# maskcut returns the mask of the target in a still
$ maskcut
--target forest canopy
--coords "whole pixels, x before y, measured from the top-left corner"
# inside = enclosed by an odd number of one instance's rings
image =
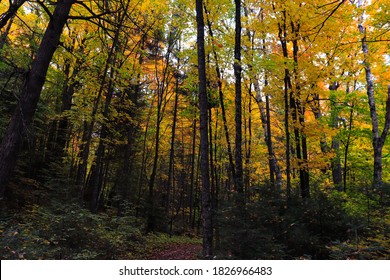
[[[178,244],[193,254],[189,257],[178,254],[175,258],[268,259],[386,259],[390,258],[390,151],[388,135],[390,126],[390,3],[386,0],[311,0],[307,1],[289,0],[146,0],[36,1],[10,0],[0,2],[0,230],[1,234],[0,253],[2,259],[132,259],[163,258],[161,251]]]

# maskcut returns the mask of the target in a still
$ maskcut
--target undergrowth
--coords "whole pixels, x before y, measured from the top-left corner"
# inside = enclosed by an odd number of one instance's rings
[[[144,259],[154,251],[163,249],[169,244],[201,244],[201,239],[184,236],[171,236],[161,233],[145,234],[141,231],[142,226],[137,219],[131,216],[119,217],[106,213],[93,214],[76,204],[71,204],[47,208],[35,205],[22,214],[14,215],[2,220],[0,224],[0,230],[2,234],[0,254],[1,259],[118,259]]]

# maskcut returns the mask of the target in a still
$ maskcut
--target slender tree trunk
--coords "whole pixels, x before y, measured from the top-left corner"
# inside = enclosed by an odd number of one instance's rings
[[[284,81],[284,108],[285,112],[284,117],[284,121],[286,144],[285,154],[286,158],[286,184],[287,200],[289,201],[291,198],[291,154],[290,150],[291,146],[290,125],[290,104],[289,99],[291,87],[291,82],[289,69],[287,67],[287,62],[285,60]],[[283,20],[282,24],[279,24],[279,28],[278,36],[280,40],[282,48],[283,53],[283,57],[287,60],[288,58],[287,39],[286,41],[287,36],[286,19],[286,11],[283,11]]]
[[[84,43],[86,42],[86,38],[82,38],[80,48],[79,50],[82,55],[76,59],[75,66],[73,71],[71,75],[66,81],[63,91],[62,95],[61,114],[62,114],[72,109],[72,100],[74,95],[80,84],[77,78],[82,68],[82,66],[85,61],[83,52],[85,48]],[[56,143],[56,151],[60,158],[65,155],[64,151],[66,146],[68,129],[69,127],[69,118],[66,116],[62,116],[59,122]]]
[[[245,160],[245,166],[246,172],[245,170],[244,186],[245,190],[249,190],[251,181],[250,180],[250,167],[252,151],[252,104],[252,100],[249,96],[248,107],[248,114],[249,114],[247,122],[247,132],[244,134],[249,136],[248,137],[245,142],[246,143]],[[248,194],[250,192],[247,192],[247,197],[249,197]]]
[[[95,213],[98,209],[103,189],[103,181],[104,159],[106,147],[106,141],[109,134],[107,125],[103,122],[101,125],[99,142],[96,154],[95,167],[91,175],[90,187],[91,189],[90,206],[90,210]],[[115,68],[121,68],[117,63],[116,54],[118,50],[120,36],[130,1],[128,1],[122,13],[118,15],[118,23],[108,57],[106,67],[108,66],[109,80],[108,82],[104,108],[103,113],[103,118],[108,119],[111,102],[114,92],[114,80],[116,72]],[[103,88],[101,86],[98,97],[98,102],[103,92]],[[102,86],[105,85],[106,72],[102,82]],[[92,124],[91,128],[93,128]]]
[[[195,169],[195,165],[196,145],[196,129],[197,123],[196,118],[194,118],[193,123],[192,145],[191,160],[191,164],[190,183],[189,206],[190,210],[189,215],[190,219],[189,220],[190,225],[193,225],[192,218],[194,210],[194,189]],[[193,229],[195,227],[191,226],[192,230]]]
[[[157,168],[159,156],[160,142],[161,117],[161,112],[162,108],[161,101],[162,98],[160,93],[158,93],[157,115],[157,119],[155,137],[155,142],[154,155],[152,171],[149,181],[148,188],[149,193],[148,198],[148,207],[147,228],[147,232],[151,232],[155,230],[156,222],[156,213],[154,199],[154,190],[155,180],[157,172]]]
[[[332,139],[332,149],[336,154],[335,158],[333,159],[331,163],[332,175],[333,183],[335,187],[338,191],[342,191],[343,187],[343,180],[341,164],[340,153],[340,141],[336,139]]]
[[[130,182],[129,177],[132,172],[132,166],[133,168],[132,159],[132,155],[134,152],[132,147],[134,140],[134,135],[133,131],[129,130],[127,134],[127,142],[124,147],[123,157],[122,160],[123,164],[118,173],[118,180],[117,187],[118,191],[119,199],[117,206],[117,216],[122,217],[125,212],[125,203],[128,198],[129,194],[129,188]]]
[[[224,97],[222,81],[222,75],[221,70],[219,64],[219,60],[218,55],[215,48],[215,46],[213,43],[212,51],[216,65],[215,68],[217,76],[218,91],[220,104],[222,113],[223,124],[227,146],[227,150],[228,154],[230,171],[232,178],[235,178],[235,165],[233,159],[233,155],[231,145],[230,137],[227,123],[226,110],[224,101]],[[207,7],[205,7],[207,23],[211,39],[213,42],[214,38],[213,31],[211,22],[208,16],[209,14]]]
[[[299,50],[298,41],[300,29],[300,23],[296,24],[291,21],[291,28],[294,35],[293,44],[294,74],[295,84],[295,90],[291,92],[290,104],[292,111],[292,115],[294,123],[294,129],[296,150],[300,177],[301,198],[306,199],[310,197],[310,190],[308,158],[307,144],[307,140],[304,129],[305,125],[305,109],[304,105],[301,100],[301,88],[299,83],[298,70],[298,52]]]
[[[325,157],[330,150],[335,152],[335,157],[331,159],[331,167],[333,183],[335,188],[339,191],[343,191],[343,176],[341,163],[341,159],[340,142],[336,136],[332,138],[332,144],[330,149],[328,146],[325,133],[323,133],[323,137],[320,141],[321,150]],[[320,100],[319,95],[315,94],[313,97],[314,104],[311,108],[314,114],[315,119],[319,120],[322,116]],[[331,116],[332,122],[331,127],[335,129],[339,129],[338,120],[338,110],[337,105],[331,105]],[[337,90],[339,86],[339,82],[334,82],[329,86],[330,94]],[[325,168],[321,170],[325,173],[326,169]]]
[[[275,184],[276,192],[276,196],[279,197],[281,191],[282,185],[282,176],[278,162],[275,154],[273,149],[272,134],[271,124],[270,107],[270,99],[268,93],[266,96],[266,111],[267,141],[267,145],[268,153],[270,158],[269,161],[270,161],[269,165],[272,166],[272,171],[274,174],[276,178]]]
[[[204,258],[211,258],[213,254],[213,237],[212,214],[211,203],[209,173],[209,155],[208,151],[209,147],[208,138],[208,107],[207,84],[206,72],[205,53],[205,26],[203,14],[203,0],[196,0],[196,10],[197,32],[198,71],[199,79],[199,96],[200,118],[200,144],[201,162],[202,184],[202,210],[203,232],[203,254]]]
[[[45,80],[48,68],[54,53],[57,48],[63,28],[68,18],[69,13],[72,6],[75,2],[74,0],[58,1],[55,9],[44,35],[22,90],[20,102],[17,106],[2,140],[0,148],[0,198],[4,197],[5,186],[9,180],[10,175],[14,168],[16,163],[19,148],[22,142],[23,136],[31,123],[35,113],[40,96]]]
[[[235,124],[236,128],[235,143],[235,161],[236,165],[235,172],[235,190],[240,194],[244,194],[243,181],[243,169],[242,146],[242,88],[241,81],[242,77],[241,56],[241,32],[242,28],[241,23],[241,0],[235,0],[235,34],[234,65],[235,87]]]
[[[102,191],[103,179],[101,175],[104,168],[104,158],[106,147],[106,142],[109,132],[107,127],[105,123],[102,123],[101,125],[99,142],[96,154],[96,158],[94,163],[95,167],[91,175],[90,186],[92,191],[90,199],[90,209],[94,214],[98,210],[101,193]],[[109,109],[111,102],[113,94],[113,82],[115,70],[111,68],[110,75],[110,80],[108,86],[108,91],[106,96],[104,109],[103,113],[103,117],[107,118],[109,113]]]
[[[170,41],[168,46],[167,51],[164,58],[166,64],[165,64],[162,76],[160,79],[157,61],[155,63],[155,72],[157,83],[157,116],[156,125],[155,142],[154,157],[152,171],[149,182],[148,187],[149,192],[148,201],[147,231],[150,232],[154,231],[156,227],[156,208],[155,204],[154,197],[155,192],[154,187],[156,179],[159,158],[160,142],[161,135],[160,134],[161,129],[161,125],[163,118],[165,108],[167,101],[166,94],[168,90],[168,84],[170,64],[170,58],[172,54],[174,42]],[[157,50],[155,55],[158,56],[158,51],[159,47],[157,41],[156,48]]]
[[[178,91],[179,85],[178,78],[176,79],[175,90],[175,96],[173,114],[173,120],[171,134],[170,152],[169,161],[168,173],[167,188],[166,209],[167,213],[169,213],[170,203],[170,199],[172,184],[173,171],[174,163],[175,151],[174,147],[175,143],[176,125],[177,121],[177,117],[178,99],[179,95]]]
[[[115,33],[114,39],[109,51],[106,61],[100,86],[92,112],[91,120],[90,124],[85,126],[84,135],[85,141],[83,141],[83,148],[81,152],[81,161],[78,168],[78,173],[76,183],[84,186],[85,182],[85,178],[87,171],[88,161],[92,139],[93,132],[100,103],[107,81],[107,76],[115,55],[115,49],[117,48],[120,32],[121,26],[119,26]],[[122,22],[124,18],[122,15]]]
[[[77,162],[77,167],[74,168],[78,171],[77,172],[76,180],[75,184],[84,187],[85,178],[86,174],[87,164],[89,153],[89,126],[86,120],[83,123],[83,132],[81,141],[80,150],[77,157],[80,159]]]
[[[218,171],[221,168],[216,164],[214,167],[215,188],[213,194],[213,199],[212,203],[213,215],[214,236],[215,242],[215,251],[218,251],[220,247],[220,229],[218,213],[219,207],[219,193],[221,180],[220,179],[220,175]],[[218,152],[218,144],[217,142],[220,137],[218,126],[219,124],[219,110],[217,110],[217,114],[215,123],[214,144],[214,161],[215,163],[222,162],[222,158],[218,158],[218,154],[222,154]]]
[[[332,144],[331,148],[335,153],[335,158],[331,160],[331,164],[333,183],[335,187],[338,191],[342,191],[342,182],[343,182],[341,165],[340,150],[340,141],[336,138],[338,137],[332,137]],[[340,128],[339,127],[338,122],[338,113],[337,104],[335,108],[334,106],[331,113],[333,121],[332,123],[332,127],[336,129]],[[331,91],[335,91],[339,88],[339,83],[337,82],[333,82],[329,87],[330,92]]]
[[[61,163],[65,154],[66,146],[68,140],[69,126],[69,119],[67,115],[64,115],[64,113],[72,109],[72,100],[75,93],[80,84],[77,80],[78,75],[81,70],[82,66],[84,62],[84,55],[80,55],[76,60],[73,71],[71,72],[72,65],[70,60],[65,61],[64,69],[65,81],[63,87],[61,99],[61,104],[60,113],[61,115],[59,120],[53,120],[52,126],[54,129],[53,133],[54,137],[48,141],[47,152],[48,156],[45,156],[45,160],[46,164],[53,162]],[[84,50],[84,44],[87,38],[84,38],[81,42],[79,50],[82,54]],[[69,52],[74,52],[75,48],[73,44]],[[74,45],[76,41],[74,39]]]
[[[348,164],[349,146],[350,148],[352,129],[353,125],[353,121],[354,105],[352,104],[350,111],[349,124],[348,129],[348,133],[347,140],[345,145],[344,158],[343,177],[343,191],[346,192],[347,190],[347,180]]]
[[[269,94],[265,94],[265,109],[264,107],[264,103],[262,99],[262,95],[260,85],[255,73],[253,73],[253,58],[252,63],[248,65],[249,71],[251,74],[251,85],[253,85],[256,94],[255,99],[260,111],[260,116],[264,133],[264,138],[267,146],[269,163],[270,181],[272,188],[274,188],[278,196],[281,190],[282,186],[282,174],[277,160],[273,150],[272,135],[271,125],[270,106]],[[254,43],[255,37],[255,32],[251,32],[248,28],[246,34],[251,44],[251,48],[252,54],[256,52]],[[266,43],[264,38],[263,41],[262,51],[264,58],[267,56],[266,50]],[[267,73],[264,73],[265,78],[264,81],[264,88],[266,89],[268,85]],[[265,12],[261,11],[260,18],[261,22],[264,23],[264,13]],[[245,16],[248,17],[248,9],[244,7]],[[261,34],[265,37],[267,34]],[[250,95],[251,93],[251,86],[250,88]]]
[[[212,110],[209,106],[208,110],[209,110],[208,118],[209,117],[208,123],[209,127],[208,131],[209,137],[209,154],[210,168],[209,166],[210,172],[210,185],[211,201],[212,209],[214,210],[214,206],[215,184],[215,168],[214,159],[213,140],[213,133],[212,122],[213,118],[212,114]],[[213,212],[212,214],[214,218],[214,212],[213,210]],[[214,221],[214,219],[213,218],[213,223]]]
[[[372,186],[374,189],[378,189],[382,187],[383,183],[382,172],[382,152],[385,141],[390,128],[390,84],[388,87],[386,106],[385,124],[381,134],[380,135],[379,129],[379,125],[376,106],[375,96],[374,91],[375,91],[374,78],[369,61],[369,50],[368,45],[366,39],[366,29],[363,25],[363,15],[360,20],[359,30],[363,36],[362,41],[362,49],[364,56],[364,61],[363,63],[365,71],[368,101],[370,110],[370,114],[372,127],[372,143],[374,155],[374,164],[373,181]],[[362,7],[362,1],[359,1],[358,5]]]
[[[264,109],[264,103],[261,96],[261,91],[259,83],[257,80],[253,80],[255,92],[256,92],[256,101],[258,105],[260,112],[260,116],[262,123],[264,134],[264,138],[267,145],[269,161],[269,165],[270,173],[271,184],[274,183],[273,187],[279,192],[282,186],[282,175],[279,164],[273,149],[272,137],[270,117],[270,109],[269,98],[266,94],[266,106]],[[267,81],[265,84],[267,85]]]

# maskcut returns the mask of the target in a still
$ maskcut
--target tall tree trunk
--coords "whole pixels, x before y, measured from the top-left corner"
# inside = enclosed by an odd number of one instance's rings
[[[84,62],[84,55],[77,56],[72,73],[71,70],[72,67],[70,59],[65,59],[64,72],[65,79],[62,92],[60,113],[61,115],[59,120],[54,120],[51,125],[54,129],[53,133],[55,137],[49,139],[47,147],[47,154],[45,158],[46,165],[54,161],[58,163],[62,162],[63,158],[66,154],[65,151],[68,138],[69,122],[69,117],[64,113],[72,109],[72,100],[74,95],[80,84],[77,78],[80,71]],[[81,39],[80,49],[78,51],[83,52],[85,48],[84,43],[86,42],[86,38]],[[73,40],[73,46],[71,46],[69,52],[74,52],[75,50],[76,40]]]
[[[169,41],[168,44],[167,51],[163,60],[166,63],[162,72],[162,77],[159,76],[159,72],[158,68],[157,59],[155,62],[155,72],[157,83],[157,118],[156,125],[155,142],[154,157],[152,171],[149,182],[148,187],[149,192],[148,201],[147,231],[150,232],[154,231],[156,227],[156,207],[154,199],[155,192],[154,187],[156,179],[159,158],[160,142],[161,135],[160,134],[161,128],[161,124],[163,120],[164,111],[167,103],[167,99],[166,94],[168,91],[168,86],[170,63],[170,58],[172,54],[175,41]],[[156,46],[155,51],[156,51],[155,55],[159,57],[159,42],[155,40]]]
[[[249,114],[246,127],[245,136],[248,137],[245,141],[245,147],[246,145],[245,154],[245,171],[244,186],[245,190],[249,190],[250,186],[250,166],[252,151],[252,135],[253,137],[252,128],[252,100],[249,96],[248,107],[248,114]],[[251,85],[248,90],[251,91]]]
[[[90,210],[94,213],[96,213],[99,207],[99,204],[102,191],[103,181],[102,172],[104,168],[104,158],[106,146],[106,141],[109,133],[107,125],[103,122],[101,125],[99,142],[96,154],[96,158],[94,164],[95,165],[92,170],[91,179],[89,183],[91,189],[90,206]],[[111,102],[113,94],[113,82],[115,70],[111,67],[110,74],[110,80],[108,86],[108,91],[106,96],[104,109],[103,112],[103,117],[107,118],[109,113],[109,109]]]
[[[301,196],[304,200],[310,197],[310,193],[309,170],[308,161],[307,140],[304,129],[305,125],[305,109],[304,105],[301,100],[301,89],[298,74],[298,54],[299,50],[298,41],[300,29],[300,23],[296,24],[293,22],[291,22],[291,28],[294,39],[292,40],[293,46],[294,72],[295,86],[294,91],[291,91],[290,96],[290,104],[292,111],[292,116],[294,123],[294,128],[296,151],[297,157],[300,176],[300,180]]]
[[[4,197],[5,186],[9,180],[10,175],[14,168],[16,163],[19,148],[26,130],[31,123],[35,113],[42,89],[45,81],[48,68],[54,53],[57,48],[63,28],[68,18],[70,10],[76,0],[65,0],[58,1],[56,7],[43,37],[35,58],[33,62],[22,91],[20,101],[16,108],[9,125],[4,135],[0,148],[0,199]]]
[[[335,153],[336,154],[334,159],[332,159],[331,166],[333,183],[335,187],[338,191],[342,191],[343,189],[343,180],[341,164],[340,151],[340,141],[337,139],[333,139],[332,142],[332,149]]]
[[[167,184],[167,188],[166,209],[167,213],[169,213],[170,203],[171,197],[170,199],[171,193],[172,183],[173,173],[174,161],[175,153],[175,149],[174,144],[175,146],[176,125],[177,121],[177,112],[178,104],[179,92],[178,94],[179,84],[178,77],[176,78],[175,89],[175,96],[173,112],[173,118],[171,134],[170,152],[169,159],[168,175]]]
[[[338,191],[342,191],[342,184],[343,180],[342,175],[341,161],[340,154],[340,142],[338,138],[336,137],[332,137],[332,144],[331,148],[335,153],[335,158],[332,159],[331,163],[332,175],[333,183],[335,187]],[[331,112],[332,118],[332,128],[337,129],[339,128],[338,121],[338,113],[337,104],[335,108],[333,107]],[[328,87],[331,92],[337,90],[339,86],[339,82],[334,82]]]
[[[235,142],[235,160],[236,166],[235,171],[235,190],[240,194],[244,194],[243,181],[243,169],[242,146],[242,89],[241,80],[242,76],[241,55],[241,32],[242,28],[241,23],[241,0],[235,0],[235,37],[234,60],[235,92],[235,125],[236,129]]]
[[[192,222],[192,218],[194,210],[194,188],[195,170],[195,166],[196,146],[196,129],[197,123],[196,118],[194,118],[193,123],[192,143],[191,156],[191,164],[190,183],[189,204],[189,222],[191,226],[192,229],[194,229],[194,223]]]
[[[213,133],[212,122],[213,118],[212,114],[212,110],[209,105],[208,111],[209,110],[208,118],[209,117],[208,123],[209,127],[208,131],[209,137],[209,160],[210,168],[209,166],[210,174],[210,184],[211,201],[212,209],[214,210],[215,187],[215,167],[214,160],[213,139]],[[214,218],[214,211],[213,212],[213,218]],[[214,219],[213,220],[215,223]]]
[[[343,191],[346,192],[347,190],[347,179],[348,165],[348,161],[349,149],[351,142],[351,138],[353,123],[354,105],[352,104],[350,111],[349,123],[348,128],[348,133],[347,140],[345,144],[344,158],[343,175]]]
[[[66,81],[64,85],[62,96],[61,113],[62,114],[72,109],[72,100],[74,95],[80,84],[77,78],[82,68],[82,66],[85,61],[83,52],[85,48],[84,44],[85,44],[87,38],[82,38],[79,51],[83,54],[76,58],[76,60],[74,69],[70,77]],[[69,125],[69,118],[66,116],[61,116],[61,118],[58,125],[58,129],[56,141],[56,150],[61,158],[64,156],[64,150],[66,146],[67,138],[67,133]]]
[[[328,145],[325,132],[323,136],[320,141],[321,152],[325,155],[331,150],[335,152],[335,157],[331,159],[331,168],[332,174],[333,184],[336,190],[341,191],[343,190],[343,176],[341,163],[341,159],[340,142],[337,136],[332,137],[332,143],[330,149]],[[313,94],[313,104],[311,108],[314,114],[315,119],[318,120],[322,117],[320,99],[318,94]],[[332,119],[331,127],[335,129],[339,129],[338,120],[338,110],[337,105],[331,105],[331,121]],[[329,87],[330,93],[332,97],[333,92],[337,90],[339,86],[339,82],[333,82]],[[321,170],[325,173],[326,169]]]
[[[148,206],[147,227],[147,231],[152,233],[155,229],[156,225],[156,213],[154,199],[154,192],[155,194],[154,188],[157,171],[159,155],[160,143],[161,116],[162,104],[162,97],[160,93],[158,93],[157,110],[157,119],[155,137],[155,141],[154,156],[152,170],[148,185]],[[160,91],[160,89],[157,90]]]
[[[216,164],[214,167],[215,188],[213,194],[212,200],[213,218],[214,233],[215,245],[215,251],[218,251],[220,247],[220,228],[218,216],[219,204],[219,196],[221,180],[220,172],[217,172],[222,168]],[[218,144],[217,142],[220,137],[220,130],[218,129],[219,121],[219,110],[217,110],[217,114],[215,123],[214,144],[214,163],[222,162],[222,157],[221,159],[222,154],[218,152]],[[218,155],[219,154],[219,158]]]
[[[149,151],[148,153],[147,142],[147,138],[149,130],[151,114],[152,114],[152,108],[153,106],[151,106],[149,111],[148,114],[147,118],[143,135],[142,146],[142,156],[140,172],[137,182],[137,188],[138,192],[137,197],[137,202],[140,203],[142,197],[143,189],[143,184],[146,172],[146,168],[148,157]],[[153,101],[152,104],[153,105]]]
[[[99,142],[93,169],[92,168],[91,179],[89,183],[89,187],[91,191],[90,204],[90,209],[94,214],[98,210],[103,188],[103,180],[104,160],[106,145],[106,141],[109,133],[107,125],[103,122],[101,125]],[[118,49],[120,36],[124,20],[126,16],[126,12],[128,9],[130,1],[129,0],[124,8],[124,11],[118,15],[118,25],[117,25],[112,43],[106,63],[106,68],[109,74],[108,81],[107,90],[103,112],[103,118],[108,119],[111,102],[114,92],[114,80],[117,69],[121,67],[117,65],[116,56]],[[106,84],[106,73],[104,73],[103,79],[94,110],[95,116],[98,108],[99,102],[104,90],[103,86]],[[94,125],[95,119],[93,119],[90,132],[91,133]],[[92,133],[88,136],[91,137]]]
[[[374,164],[373,181],[372,186],[374,189],[381,188],[383,184],[382,171],[382,152],[385,141],[390,128],[390,84],[388,87],[386,106],[385,124],[381,134],[380,135],[379,128],[379,124],[378,120],[374,90],[374,79],[369,61],[369,50],[368,45],[366,39],[366,29],[363,25],[363,16],[361,16],[360,21],[358,28],[363,37],[361,41],[362,43],[362,49],[364,57],[364,61],[363,63],[365,71],[368,101],[370,112],[371,121],[372,127],[372,143],[374,155]],[[359,0],[358,5],[360,7],[364,4]]]
[[[88,136],[90,135],[88,122],[84,120],[83,125],[83,132],[81,142],[80,149],[77,156],[79,159],[77,162],[77,167],[74,167],[77,171],[76,179],[75,184],[84,187],[85,178],[86,174],[88,159],[89,153],[90,139],[92,139]]]
[[[139,146],[135,144],[140,131],[140,125],[130,122],[131,123],[126,123],[121,126],[122,135],[126,137],[126,143],[121,145],[117,153],[122,159],[122,166],[119,167],[115,191],[116,189],[118,195],[117,212],[117,216],[124,216],[126,208],[126,203],[130,197],[130,194],[133,199],[137,197],[136,187],[133,183],[138,182],[138,177],[136,181],[134,178],[136,173],[134,172],[135,166],[134,162]],[[138,122],[139,112],[140,114],[139,108],[141,108],[140,99],[141,92],[140,81],[140,75],[137,75],[137,81],[127,89],[125,90],[120,102],[120,108],[127,103],[130,99],[133,105],[130,110],[122,109],[125,112],[127,112],[131,119]],[[130,188],[132,192],[130,193]]]
[[[286,158],[286,186],[287,200],[289,201],[291,198],[291,149],[290,151],[291,146],[290,125],[290,103],[289,99],[291,87],[291,83],[290,72],[287,66],[288,53],[287,44],[286,12],[284,9],[283,14],[283,22],[278,24],[278,36],[282,46],[283,56],[285,60],[284,65],[285,63],[284,76],[284,108],[285,112],[284,117],[284,121],[286,144],[285,154]]]
[[[215,47],[214,43],[212,47],[212,52],[214,57],[215,63],[215,68],[217,76],[218,91],[219,97],[220,106],[221,106],[222,115],[225,138],[227,145],[227,150],[228,154],[230,171],[232,178],[235,178],[235,165],[233,159],[233,155],[231,145],[230,137],[227,123],[226,110],[224,101],[224,97],[222,81],[222,75],[221,70],[219,64],[219,60]],[[210,14],[209,13],[206,6],[205,10],[208,28],[210,35],[212,41],[214,41],[214,38],[212,26],[211,22],[208,16]]]
[[[254,61],[252,56],[252,62],[248,66],[251,76],[250,80],[256,94],[255,99],[260,111],[260,116],[264,133],[264,138],[267,146],[268,152],[270,179],[271,186],[275,189],[276,195],[278,196],[281,190],[282,186],[282,174],[276,157],[273,150],[272,135],[271,125],[270,108],[270,101],[269,94],[265,94],[265,109],[264,107],[264,103],[262,98],[262,94],[259,82],[257,78],[257,74],[253,72],[253,65]],[[255,46],[255,32],[251,32],[248,28],[246,34],[251,44],[251,49],[252,53],[256,53]],[[263,38],[262,41],[262,53],[265,59],[267,55],[266,50],[266,43],[265,39],[266,34],[262,34]],[[267,73],[264,73],[265,78],[264,81],[264,89],[266,89],[268,85]],[[263,24],[264,21],[264,13],[262,10],[260,14],[260,19]],[[244,7],[245,16],[248,17],[248,11],[247,7]],[[251,93],[251,86],[250,88],[250,95]]]
[[[202,211],[203,233],[203,254],[204,258],[211,258],[213,254],[213,235],[212,216],[209,173],[209,155],[208,151],[209,147],[208,138],[208,106],[207,85],[205,55],[205,26],[203,14],[203,0],[196,0],[196,11],[197,33],[198,72],[199,78],[199,96],[200,118],[200,144],[201,162],[202,184]]]
[[[275,154],[273,148],[272,135],[270,109],[270,98],[268,94],[266,96],[266,113],[267,141],[267,145],[268,153],[270,158],[269,161],[269,165],[272,166],[272,171],[274,174],[276,178],[275,184],[276,194],[278,198],[279,196],[281,191],[282,185],[282,176],[278,162]]]
[[[253,78],[254,88],[256,95],[256,101],[258,105],[260,112],[260,116],[264,133],[264,137],[267,147],[268,151],[269,163],[270,175],[271,183],[275,183],[273,186],[278,193],[282,186],[282,176],[279,164],[273,149],[271,126],[270,117],[269,98],[266,94],[266,106],[264,109],[264,103],[261,96],[261,89],[258,81]],[[267,87],[267,81],[266,84]]]
[[[85,122],[85,126],[83,138],[83,148],[80,153],[81,159],[78,169],[76,184],[84,186],[86,177],[88,162],[90,151],[90,146],[92,141],[92,137],[99,107],[102,96],[106,86],[107,80],[107,75],[109,74],[109,70],[112,65],[119,38],[121,26],[122,22],[117,29],[115,33],[114,39],[109,51],[108,56],[106,60],[102,78],[98,93],[92,110],[91,122],[89,125]],[[123,21],[125,13],[124,14],[121,22]]]

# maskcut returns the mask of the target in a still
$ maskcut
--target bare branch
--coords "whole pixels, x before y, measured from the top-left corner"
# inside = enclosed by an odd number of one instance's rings
[[[51,21],[52,19],[52,14],[48,8],[43,2],[44,1],[37,0],[37,2],[43,9],[47,14],[49,17]]]

